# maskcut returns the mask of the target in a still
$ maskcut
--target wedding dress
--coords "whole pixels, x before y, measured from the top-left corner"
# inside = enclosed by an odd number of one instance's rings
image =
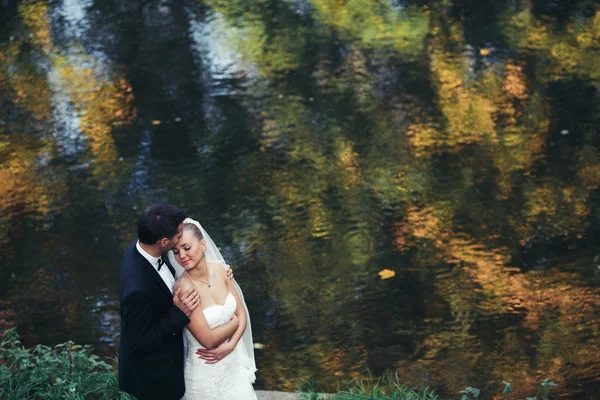
[[[198,348],[204,348],[195,338],[188,329],[184,327],[184,338],[187,342],[184,370],[186,392],[182,400],[222,400],[226,399],[245,400],[256,400],[257,398],[252,386],[255,379],[255,369],[253,360],[248,357],[243,340],[240,340],[234,350],[220,361],[214,364],[206,364],[205,360],[199,358],[195,353]],[[234,296],[229,292],[224,305],[214,305],[202,310],[211,329],[225,324],[230,321],[234,314],[237,304]]]

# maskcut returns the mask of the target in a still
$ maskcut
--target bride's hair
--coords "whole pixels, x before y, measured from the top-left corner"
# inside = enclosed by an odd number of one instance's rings
[[[200,230],[195,224],[189,223],[184,223],[183,230],[184,231],[189,231],[199,240],[203,240],[204,238]]]

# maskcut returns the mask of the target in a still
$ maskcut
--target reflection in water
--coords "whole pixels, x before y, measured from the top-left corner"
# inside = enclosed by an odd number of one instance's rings
[[[85,139],[79,128],[81,122],[78,117],[76,112],[73,107],[70,99],[64,87],[61,87],[61,81],[58,70],[54,69],[48,73],[48,80],[52,93],[51,100],[53,112],[53,121],[55,125],[55,131],[52,135],[56,137],[57,146],[65,157],[73,157],[79,155],[77,154],[85,149],[82,143]]]
[[[87,26],[89,25],[88,12],[94,1],[90,0],[62,0],[59,5],[52,10],[51,11],[55,20],[62,19],[66,23],[62,26],[63,30],[63,33],[72,38],[82,38],[86,33]]]
[[[167,201],[187,208],[222,246],[244,287],[254,326],[260,388],[292,390],[307,380],[334,391],[338,383],[395,370],[407,384],[432,387],[450,396],[469,384],[497,394],[502,380],[510,381],[522,397],[547,376],[559,383],[559,398],[596,398],[599,392],[600,302],[600,250],[597,245],[600,196],[599,86],[600,78],[600,9],[591,1],[498,3],[392,1],[254,1],[116,2],[21,0],[7,3],[0,40],[0,188],[0,245],[6,264],[0,271],[0,328],[16,326],[28,344],[73,340],[97,345],[99,353],[114,355],[119,333],[117,280],[121,249],[134,235],[138,211],[151,202]],[[377,273],[385,268],[395,272],[395,277],[382,281]]]
[[[192,13],[190,21],[190,33],[195,45],[195,50],[199,53],[198,56],[202,58],[209,66],[211,78],[217,81],[235,78],[236,74],[240,73],[242,68],[235,52],[231,45],[231,35],[235,37],[241,35],[235,27],[228,27],[225,19],[221,16],[217,14],[204,21],[200,20]]]

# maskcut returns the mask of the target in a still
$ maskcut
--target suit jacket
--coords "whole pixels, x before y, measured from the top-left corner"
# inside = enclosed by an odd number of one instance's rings
[[[139,252],[134,241],[126,249],[123,259],[120,276],[120,295],[121,333],[119,353],[119,385],[120,389],[133,395],[138,399],[179,400],[185,393],[183,365],[184,361],[182,329],[189,321],[186,315],[172,303],[172,294],[154,268]]]

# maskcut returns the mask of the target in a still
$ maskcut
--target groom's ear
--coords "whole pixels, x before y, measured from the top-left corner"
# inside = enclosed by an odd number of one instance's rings
[[[165,238],[161,238],[163,239],[160,239],[159,243],[161,248],[162,248],[166,247],[169,242],[169,239]]]

